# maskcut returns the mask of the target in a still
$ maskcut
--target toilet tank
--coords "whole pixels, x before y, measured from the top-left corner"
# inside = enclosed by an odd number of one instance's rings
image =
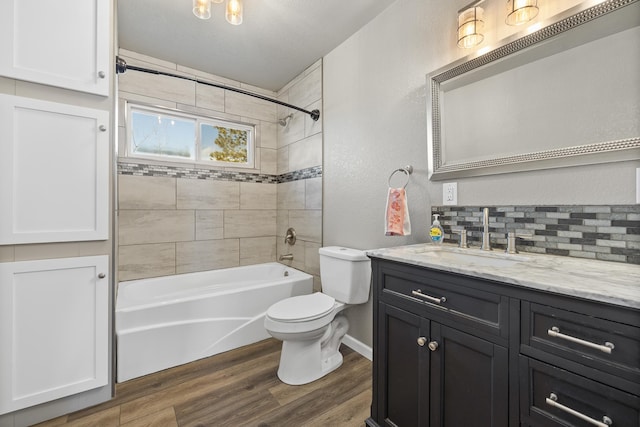
[[[322,286],[322,292],[330,296],[341,302],[349,304],[358,304],[365,303],[369,298],[369,293],[371,281],[371,269],[370,260],[363,251],[347,248],[334,246],[332,247],[324,247],[319,249],[320,259],[320,270]]]

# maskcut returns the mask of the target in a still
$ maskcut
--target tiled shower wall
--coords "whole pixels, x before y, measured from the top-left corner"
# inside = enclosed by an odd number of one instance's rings
[[[277,108],[275,104],[227,91],[173,78],[130,71],[119,76],[119,105],[118,218],[118,281],[276,261],[278,253],[294,253],[293,267],[318,275],[317,248],[314,256],[306,252],[321,245],[321,162],[322,138],[320,122],[307,123],[304,113],[297,113],[285,129],[276,124],[276,119],[289,113]],[[123,156],[125,136],[124,106],[127,101],[178,109],[225,119],[238,120],[256,125],[256,169],[224,168],[211,169],[205,166],[133,159]],[[209,79],[273,97],[289,98],[291,103],[302,106],[321,105],[320,62],[309,68],[278,94],[121,49],[120,54],[129,64]],[[294,226],[298,232],[298,241],[292,249],[282,245],[287,226]],[[307,90],[315,93],[308,97]]]
[[[640,205],[588,206],[573,206],[511,206],[489,207],[490,218],[489,224],[492,246],[503,250],[506,246],[506,235],[510,230],[529,237],[517,240],[518,251],[557,255],[636,264],[640,264]],[[464,228],[468,233],[470,245],[480,245],[482,233],[482,212],[484,207],[470,206],[433,206],[432,213],[441,213],[441,220],[445,233],[445,242],[457,243],[460,238],[451,231]]]

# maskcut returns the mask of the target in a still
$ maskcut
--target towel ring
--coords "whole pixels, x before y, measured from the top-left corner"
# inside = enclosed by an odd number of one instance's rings
[[[388,184],[390,188],[391,186],[391,180],[394,175],[399,172],[405,173],[406,177],[406,181],[402,188],[405,189],[409,181],[409,178],[413,171],[413,167],[410,165],[408,165],[403,168],[399,168],[393,171],[390,175],[388,179]]]

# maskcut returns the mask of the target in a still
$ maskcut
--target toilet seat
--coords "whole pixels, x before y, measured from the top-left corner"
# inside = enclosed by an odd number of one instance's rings
[[[335,306],[335,300],[334,298],[320,292],[311,294],[292,297],[282,300],[276,303],[269,308],[266,314],[271,319],[280,322],[290,323],[299,322],[306,322],[321,318],[332,312]]]

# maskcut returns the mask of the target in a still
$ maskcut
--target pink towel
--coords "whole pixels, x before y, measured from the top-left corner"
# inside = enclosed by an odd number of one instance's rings
[[[411,234],[411,228],[406,193],[404,188],[389,188],[386,208],[385,235],[388,236],[406,236]]]

